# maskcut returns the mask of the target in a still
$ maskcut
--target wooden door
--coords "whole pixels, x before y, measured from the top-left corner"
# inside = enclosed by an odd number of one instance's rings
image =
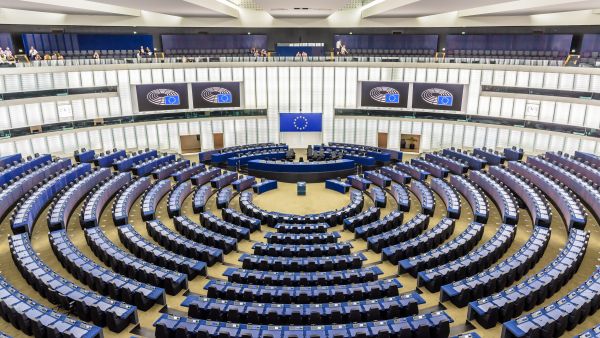
[[[224,142],[223,133],[213,133],[213,139],[214,149],[220,149],[224,148]]]
[[[387,148],[388,146],[388,133],[379,132],[378,135],[378,147],[383,148]]]
[[[201,150],[201,146],[200,135],[181,135],[180,138],[181,153],[187,153],[200,152]]]

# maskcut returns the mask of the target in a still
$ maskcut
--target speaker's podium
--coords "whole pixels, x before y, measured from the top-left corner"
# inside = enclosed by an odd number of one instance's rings
[[[306,182],[297,182],[297,195],[301,196],[305,196],[306,194]]]

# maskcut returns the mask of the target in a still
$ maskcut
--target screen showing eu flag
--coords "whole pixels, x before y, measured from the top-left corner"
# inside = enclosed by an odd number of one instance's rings
[[[280,132],[322,132],[322,113],[280,113]]]

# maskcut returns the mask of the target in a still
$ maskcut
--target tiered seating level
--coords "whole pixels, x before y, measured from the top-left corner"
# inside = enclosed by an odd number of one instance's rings
[[[417,279],[418,285],[440,294],[440,301],[468,308],[468,318],[487,328],[502,324],[502,337],[558,336],[574,328],[597,309],[600,299],[600,269],[564,296],[531,313],[523,314],[549,299],[571,279],[583,261],[590,235],[582,230],[587,218],[578,198],[596,215],[600,214],[597,157],[577,152],[574,158],[553,152],[518,163],[523,151],[508,148],[503,155],[484,149],[475,149],[473,155],[447,148],[442,155],[435,155],[436,164],[422,158],[365,174],[366,192],[351,190],[350,203],[339,211],[304,216],[271,212],[254,206],[251,192],[242,192],[257,183],[254,177],[237,178],[237,173],[210,169],[168,156],[159,157],[149,149],[126,158],[121,150],[95,156],[93,151],[77,152],[78,165],[41,155],[24,160],[19,156],[0,157],[0,180],[7,184],[0,193],[3,215],[20,199],[11,222],[14,233],[8,241],[12,259],[25,280],[53,304],[95,325],[87,325],[44,307],[13,288],[0,274],[0,314],[23,332],[37,336],[101,337],[103,325],[118,333],[138,321],[137,309],[147,311],[156,304],[169,305],[155,323],[157,337],[449,337],[451,318],[445,313],[418,308],[427,298],[412,289],[400,294],[401,285],[397,278],[379,279],[384,273],[378,264],[365,264],[367,255],[354,249],[363,239],[369,248]],[[554,260],[538,273],[510,287],[537,264],[550,241],[550,211],[538,188],[554,203],[567,224],[568,241]],[[71,283],[45,263],[34,250],[30,233],[48,202],[49,243],[60,264],[79,282]],[[278,232],[264,232],[264,239],[240,245],[239,263],[225,268],[221,278],[210,277],[202,292],[182,293],[194,277],[207,275],[207,267],[223,262],[224,255],[238,249],[238,241],[249,240],[251,232],[260,231],[264,223]],[[508,189],[518,196],[532,215],[534,226],[529,238],[517,251],[498,263],[514,239],[518,221],[518,204]],[[103,264],[86,257],[71,240],[66,228],[75,209],[85,197],[80,220],[88,246]],[[103,210],[116,194],[112,212],[119,240],[131,254],[113,243],[98,225]],[[490,211],[482,190],[497,204],[503,220],[493,236],[478,247]],[[475,221],[450,241],[461,208],[458,192],[470,203]],[[141,210],[150,240],[128,223],[131,207],[142,195]],[[156,215],[157,204],[168,193],[165,203],[176,232]],[[200,223],[193,222],[182,210],[185,199],[193,193],[193,209],[200,214]],[[404,212],[410,212],[410,190],[421,203],[420,213],[404,223]],[[179,317],[168,302],[184,300],[189,318]],[[434,213],[436,195],[446,204],[448,218],[440,218]],[[385,211],[385,192],[390,192],[401,210]],[[209,198],[216,198],[223,208],[219,217],[207,210]],[[231,185],[240,195],[240,212],[228,203],[234,195]],[[249,150],[250,146],[216,154],[218,159]],[[347,230],[355,233],[355,242],[337,242]],[[369,193],[377,207],[364,208],[363,193]],[[138,331],[147,334],[146,321]],[[467,175],[459,175],[467,167],[473,170]],[[92,157],[99,168],[90,168]],[[330,230],[341,223],[344,230]],[[133,180],[131,172],[144,177]],[[171,177],[177,182],[171,190]],[[438,224],[429,228],[430,219]]]

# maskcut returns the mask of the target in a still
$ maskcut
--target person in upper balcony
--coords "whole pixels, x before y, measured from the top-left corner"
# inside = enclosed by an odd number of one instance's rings
[[[145,52],[147,56],[151,56],[153,53],[148,46],[147,48],[146,46],[145,51]]]
[[[99,55],[98,51],[95,51],[93,55],[93,59],[98,60],[100,59],[100,55]]]
[[[31,46],[29,51],[28,55],[30,59],[36,59],[36,55],[37,57],[39,54],[37,50],[36,50],[34,46]]]

